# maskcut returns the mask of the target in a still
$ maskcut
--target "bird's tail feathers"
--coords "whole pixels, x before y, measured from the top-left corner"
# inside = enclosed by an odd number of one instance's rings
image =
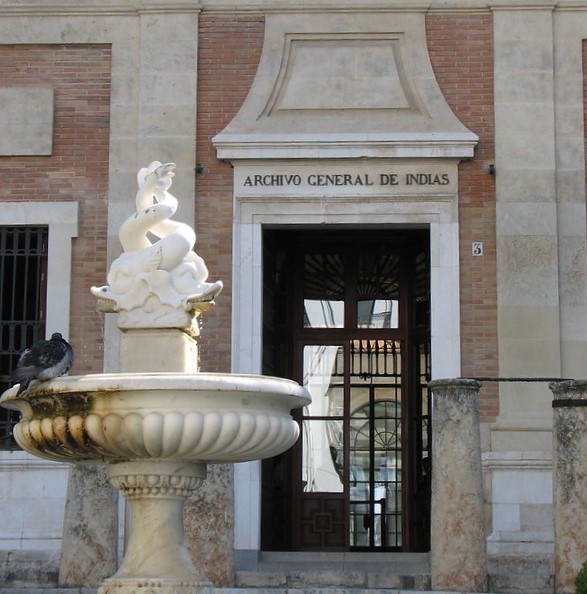
[[[11,378],[14,383],[21,382],[32,376],[39,371],[36,366],[22,366],[15,369],[11,374]]]
[[[31,380],[31,378],[24,378],[20,383],[19,388],[17,392],[17,396],[19,395],[26,390],[27,390],[30,384]]]

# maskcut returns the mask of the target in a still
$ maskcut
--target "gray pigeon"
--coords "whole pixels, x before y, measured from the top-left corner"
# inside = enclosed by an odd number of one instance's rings
[[[50,340],[39,341],[28,348],[21,354],[16,368],[11,375],[15,384],[20,383],[17,395],[28,389],[31,380],[45,381],[66,374],[73,364],[74,359],[73,350],[70,344],[64,339],[60,333],[53,333]]]

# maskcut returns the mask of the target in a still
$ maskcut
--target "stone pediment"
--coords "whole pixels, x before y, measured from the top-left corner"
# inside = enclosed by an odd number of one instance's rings
[[[231,123],[213,139],[220,159],[400,157],[440,157],[463,158],[471,157],[478,138],[459,121],[446,102],[437,83],[428,57],[424,13],[393,13],[273,14],[266,17],[265,41],[257,74],[245,102]]]

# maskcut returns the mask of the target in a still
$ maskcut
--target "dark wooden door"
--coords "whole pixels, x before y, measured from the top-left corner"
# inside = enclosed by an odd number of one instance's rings
[[[429,549],[430,445],[427,382],[430,370],[429,343],[429,244],[427,230],[293,230],[274,228],[264,232],[264,373],[289,377],[304,384],[312,394],[313,403],[298,414],[302,434],[297,444],[285,455],[263,462],[262,549],[267,550],[369,550],[423,551]]]

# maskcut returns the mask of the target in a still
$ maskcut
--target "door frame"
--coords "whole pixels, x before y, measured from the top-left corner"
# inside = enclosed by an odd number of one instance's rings
[[[262,357],[262,328],[263,316],[261,299],[263,283],[262,265],[263,259],[262,233],[264,225],[339,225],[390,227],[430,227],[431,341],[432,379],[461,376],[460,353],[460,318],[458,192],[456,184],[446,193],[427,193],[400,196],[388,195],[348,195],[348,188],[333,189],[332,196],[292,194],[288,196],[244,193],[235,181],[233,228],[232,311],[231,351],[232,355],[232,373],[261,373]],[[234,465],[235,565],[237,569],[255,568],[259,558],[261,511],[261,463],[257,461]],[[249,162],[235,161],[235,180],[246,177]],[[443,163],[454,179],[458,178],[458,158]],[[358,171],[365,162],[358,161],[354,166]],[[272,161],[271,169],[279,165]]]

